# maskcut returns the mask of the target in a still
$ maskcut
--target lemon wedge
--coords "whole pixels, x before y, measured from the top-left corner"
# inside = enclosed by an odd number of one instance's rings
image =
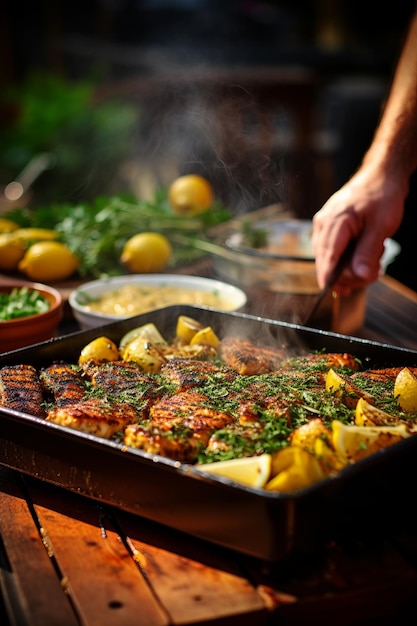
[[[372,401],[372,397],[370,395],[363,391],[347,377],[337,372],[333,369],[330,369],[327,374],[325,384],[326,390],[342,400],[343,403],[349,408],[354,409],[356,406],[359,398],[363,397],[367,399],[367,401]]]
[[[176,333],[176,337],[182,342],[188,345],[198,331],[200,331],[204,328],[201,323],[194,319],[184,315],[180,315],[177,320]]]
[[[121,339],[119,343],[119,349],[122,354],[128,345],[130,343],[137,338],[141,337],[146,340],[155,345],[167,345],[167,342],[162,335],[159,330],[154,323],[146,323],[127,332]]]
[[[411,372],[409,368],[405,367],[397,375],[394,386],[394,396],[398,398],[398,403],[403,411],[412,413],[417,411],[417,377]]]
[[[216,348],[220,345],[220,340],[214,331],[211,327],[205,327],[196,332],[190,341],[190,346],[201,345],[207,345]]]
[[[333,445],[337,453],[351,461],[357,461],[410,436],[410,433],[404,424],[400,424],[395,426],[366,426],[346,425],[336,419],[332,423],[333,438],[332,436]]]
[[[263,488],[268,480],[270,475],[271,467],[271,455],[265,453],[261,455],[252,457],[246,457],[204,464],[197,464],[195,467],[203,472],[221,476],[250,487],[259,488]]]
[[[322,479],[325,478],[325,474],[318,461],[315,456],[305,449],[296,445],[291,445],[275,453],[272,458],[271,469],[272,478],[265,486],[266,490],[274,491],[287,492],[305,488]]]
[[[373,405],[368,402],[362,397],[357,404],[355,414],[355,422],[356,426],[392,426],[394,421],[398,421],[395,417]]]

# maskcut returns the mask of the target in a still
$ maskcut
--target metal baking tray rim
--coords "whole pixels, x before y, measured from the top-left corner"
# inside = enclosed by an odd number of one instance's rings
[[[349,520],[361,518],[361,530],[368,517],[381,511],[389,524],[389,513],[399,512],[397,506],[393,506],[393,494],[400,504],[410,499],[405,485],[402,491],[397,479],[407,471],[415,471],[417,439],[409,438],[345,468],[334,477],[325,479],[305,489],[288,493],[278,493],[244,486],[222,477],[210,475],[192,466],[134,449],[6,408],[0,408],[0,463],[31,476],[221,545],[269,561],[280,560],[295,552],[308,550],[352,524]],[[310,328],[242,313],[222,313],[209,307],[173,306],[93,329],[84,330],[0,355],[0,366],[7,363],[50,362],[70,346],[74,354],[91,339],[101,335],[120,338],[126,331],[149,321],[169,320],[172,325],[179,314],[213,321],[214,328],[224,322],[224,328],[239,327],[242,322],[258,336],[261,330],[301,334],[303,344],[309,340],[322,348],[339,347],[354,354],[374,352],[378,359],[396,359],[397,363],[417,363],[417,351],[368,340]],[[377,497],[378,508],[369,496],[369,490]],[[164,490],[164,481],[168,481],[169,489]]]

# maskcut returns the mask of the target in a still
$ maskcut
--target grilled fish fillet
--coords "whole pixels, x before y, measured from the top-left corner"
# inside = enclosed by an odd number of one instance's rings
[[[0,368],[0,405],[12,409],[38,417],[45,417],[46,413],[43,407],[43,393],[42,386],[39,380],[37,370],[32,365],[24,365],[7,366]]]
[[[111,399],[125,402],[134,408],[138,419],[142,420],[147,419],[150,407],[160,398],[164,391],[156,378],[144,372],[136,362],[110,362],[104,363],[94,369],[91,373],[91,382],[94,388],[99,389],[108,397]]]
[[[207,396],[201,393],[184,391],[169,397],[165,397],[151,407],[149,414],[152,426],[165,430],[169,430],[180,426],[189,429],[203,437],[208,439],[213,430],[225,427],[226,425],[234,422],[235,418],[231,415],[217,409]]]
[[[135,424],[127,426],[125,430],[124,443],[127,446],[142,450],[151,454],[157,454],[175,460],[186,463],[193,463],[197,458],[199,451],[204,447],[205,442],[196,434],[184,429],[177,431],[162,431],[152,427],[148,427]]]
[[[176,391],[182,391],[200,386],[206,383],[215,384],[217,380],[223,384],[228,381],[234,380],[236,376],[236,372],[230,368],[220,366],[210,361],[204,360],[195,360],[184,358],[174,358],[161,367],[161,374],[170,382],[176,385]]]
[[[73,366],[63,363],[55,363],[41,370],[39,377],[47,393],[51,394],[57,407],[61,407],[75,403],[82,399],[86,391],[86,384],[81,375]]]
[[[130,423],[135,422],[136,418],[135,410],[129,405],[125,403],[113,403],[101,398],[92,397],[84,401],[58,408],[52,409],[48,412],[46,420],[60,425],[76,429],[91,434],[108,439],[117,432],[122,430]]]
[[[226,364],[242,375],[252,375],[270,372],[279,367],[285,359],[284,351],[277,348],[262,347],[255,345],[251,340],[231,337],[223,340],[220,345],[219,354]]]

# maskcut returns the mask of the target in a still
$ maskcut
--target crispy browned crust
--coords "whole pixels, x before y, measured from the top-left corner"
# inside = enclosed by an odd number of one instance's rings
[[[177,393],[172,396],[163,398],[157,403],[152,406],[149,413],[150,420],[152,425],[163,430],[169,430],[180,426],[191,430],[198,433],[202,436],[206,433],[207,439],[214,430],[222,428],[234,422],[235,418],[231,415],[215,408],[208,397],[202,393],[185,391]]]
[[[43,395],[42,386],[38,377],[37,371],[32,365],[22,365],[6,366],[0,369],[0,405],[18,411],[39,417],[44,417],[46,413],[43,407]]]
[[[65,363],[55,363],[41,370],[40,375],[40,379],[47,393],[52,395],[54,402],[58,407],[62,407],[68,404],[73,404],[80,400],[84,397],[86,390],[86,384],[81,375],[73,366]]]
[[[129,423],[134,422],[136,418],[136,414],[133,408],[125,403],[113,403],[101,398],[92,398],[60,408],[51,409],[48,413],[46,420],[60,425],[72,428],[108,439],[117,432],[123,430]]]
[[[284,352],[282,349],[256,346],[253,342],[247,339],[235,338],[225,338],[221,343],[219,352],[221,357],[225,362],[229,366],[242,375],[252,375],[271,372],[280,367],[284,359]]]
[[[149,427],[133,424],[126,427],[125,431],[124,442],[127,446],[142,450],[151,454],[157,454],[178,461],[186,463],[192,463],[196,461],[199,451],[206,445],[206,441],[196,433],[189,432],[185,433],[175,433],[164,431],[154,427]]]
[[[236,376],[236,372],[229,368],[217,365],[210,361],[191,360],[186,358],[174,358],[162,366],[161,370],[161,374],[171,382],[175,384],[178,391],[182,391],[200,386],[204,382],[218,378],[222,383],[233,380]]]

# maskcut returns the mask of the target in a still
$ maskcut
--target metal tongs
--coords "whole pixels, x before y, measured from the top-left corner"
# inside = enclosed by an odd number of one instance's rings
[[[335,284],[336,284],[339,277],[351,259],[356,246],[356,239],[351,239],[339,259],[332,271],[326,284],[321,290],[312,304],[310,309],[307,313],[304,318],[303,324],[305,324],[314,317],[322,302],[326,298],[329,293],[333,292]],[[335,299],[338,299],[338,295],[335,293]]]

